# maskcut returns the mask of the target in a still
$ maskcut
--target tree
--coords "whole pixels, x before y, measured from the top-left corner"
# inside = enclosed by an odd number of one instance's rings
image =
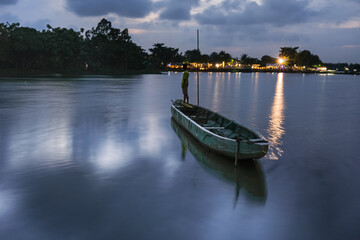
[[[169,63],[178,61],[182,59],[178,53],[179,49],[177,48],[168,47],[163,43],[156,43],[152,45],[154,46],[148,50],[151,52],[150,56],[153,64],[158,67],[163,67],[167,65]]]
[[[81,35],[81,32],[77,32],[72,29],[60,28],[54,28],[49,25],[47,25],[48,30],[42,32],[43,45],[43,52],[40,65],[44,68],[63,69],[77,69],[85,66],[84,60],[81,58],[83,57],[82,50],[84,40]]]
[[[212,63],[220,62],[219,61],[219,54],[215,52],[212,52],[209,57],[209,61]]]
[[[281,47],[279,55],[279,57],[284,58],[285,58],[286,62],[287,65],[292,66],[295,64],[297,53],[297,49],[300,47]]]
[[[229,62],[232,60],[232,56],[228,53],[222,50],[221,50],[218,55],[219,57],[219,59],[220,61]]]
[[[205,54],[201,55],[201,57],[200,62],[203,63],[209,63],[210,61],[210,56],[208,54]]]
[[[328,69],[340,71],[345,71],[345,69],[349,67],[349,64],[347,63],[324,63],[324,67],[325,65]]]
[[[20,24],[0,24],[0,66],[5,68],[28,69],[32,69],[83,70],[87,65],[90,70],[137,69],[143,68],[146,56],[146,52],[132,41],[127,29],[122,30],[112,27],[110,20],[102,19],[96,27],[85,32],[85,36],[83,36],[84,30],[76,31],[72,29],[61,28],[57,28],[47,25],[47,30],[39,31],[35,29],[26,27],[20,27]]]
[[[0,67],[11,67],[11,63],[12,47],[11,35],[12,36],[14,30],[19,27],[19,23],[8,24],[10,23],[3,24],[5,23],[0,23]]]
[[[242,54],[240,58],[240,62],[243,64],[248,64],[248,58],[249,58],[248,54]]]
[[[242,54],[240,60],[241,63],[244,64],[259,64],[260,62],[260,60],[259,59],[250,57],[248,54]]]
[[[232,60],[232,56],[228,53],[222,50],[218,53],[214,52],[211,53],[209,57],[209,61],[212,63],[227,62],[231,62]]]
[[[196,49],[192,50],[187,50],[185,53],[185,57],[187,61],[192,62],[201,62],[202,55],[201,54],[200,50]]]
[[[138,69],[143,67],[146,55],[143,49],[132,42],[127,27],[122,31],[116,28],[113,28],[111,22],[103,18],[98,24],[96,28],[86,31],[85,38],[86,59],[90,69],[98,70],[101,69],[121,69],[125,70],[130,69]]]
[[[303,50],[298,53],[296,57],[296,64],[300,66],[310,67],[316,65],[318,65],[323,64],[317,55],[313,55],[309,50]]]
[[[261,66],[266,66],[268,64],[272,64],[276,63],[276,58],[270,57],[272,56],[265,55],[263,56],[262,57],[260,61],[261,62]]]
[[[15,27],[11,33],[10,38],[11,43],[10,48],[11,53],[9,57],[9,61],[15,68],[26,69],[31,69],[38,68],[39,54],[37,54],[42,52],[44,43],[43,42],[40,33],[36,29],[25,27]]]
[[[360,64],[350,64],[349,69],[352,71],[356,72],[360,72]]]

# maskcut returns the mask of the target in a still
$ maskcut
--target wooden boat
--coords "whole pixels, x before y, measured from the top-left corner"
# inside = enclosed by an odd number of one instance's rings
[[[219,114],[199,106],[183,103],[183,100],[176,100],[171,107],[171,111],[173,119],[189,132],[201,143],[209,149],[227,157],[235,158],[235,164],[237,164],[238,159],[258,159],[266,155],[269,145],[267,140],[260,134],[242,125]]]

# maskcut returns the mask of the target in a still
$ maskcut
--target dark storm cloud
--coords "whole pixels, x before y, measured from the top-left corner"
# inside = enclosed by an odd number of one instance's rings
[[[67,0],[67,5],[69,10],[75,13],[80,16],[99,16],[104,15],[110,13],[114,13],[120,16],[134,18],[138,18],[143,17],[149,14],[152,9],[153,4],[151,0]]]
[[[0,5],[12,5],[17,3],[19,1],[17,0],[0,0]]]
[[[210,8],[199,14],[195,15],[195,19],[201,24],[221,25],[225,24],[232,25],[268,24],[277,26],[281,26],[305,22],[317,13],[308,8],[308,2],[304,1],[290,0],[286,1],[280,0],[263,0],[263,4],[260,5],[255,2],[250,2],[246,3],[243,1],[226,0],[219,6],[213,6]]]
[[[173,20],[188,20],[191,18],[190,13],[191,8],[198,5],[199,4],[199,0],[185,0],[181,1],[173,0],[166,0],[168,1],[163,1],[158,4],[159,8],[161,6],[164,8],[161,13],[160,15],[160,19]]]

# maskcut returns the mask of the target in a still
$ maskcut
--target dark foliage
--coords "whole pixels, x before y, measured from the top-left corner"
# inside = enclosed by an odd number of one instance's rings
[[[261,65],[261,66],[265,67],[268,64],[275,64],[277,60],[277,59],[272,57],[268,55],[264,55],[264,57],[263,55],[260,61]]]
[[[242,54],[240,60],[241,63],[244,64],[250,65],[253,64],[259,64],[262,62],[259,59],[250,57],[248,54]]]
[[[150,54],[146,53],[141,47],[132,42],[127,28],[122,30],[112,27],[112,23],[106,19],[102,19],[97,26],[87,31],[62,28],[54,28],[48,25],[46,30],[41,31],[27,27],[21,27],[19,23],[0,23],[0,69],[52,71],[83,71],[98,72],[109,71],[113,72],[146,69],[164,69],[170,63],[192,62],[207,63],[231,63],[235,61],[245,65],[259,64],[263,66],[267,64],[276,63],[277,59],[266,55],[259,59],[251,57],[247,54],[242,54],[240,59],[234,58],[226,51],[213,52],[209,55],[203,54],[197,49],[187,51],[183,54],[179,53],[179,49],[166,46],[162,43],[156,43],[149,50]],[[360,65],[343,63],[333,64],[323,64],[319,57],[308,50],[298,51],[298,47],[281,47],[278,55],[286,60],[285,65],[291,67],[295,65],[309,67],[324,65],[330,69],[342,71],[349,71],[360,72]]]
[[[39,31],[35,29],[26,27],[20,27],[19,23],[12,24],[6,23],[0,23],[0,68],[31,69],[48,70],[91,70],[95,71],[110,70],[127,70],[140,69],[144,68],[144,63],[146,59],[146,53],[142,48],[133,43],[127,29],[122,30],[112,27],[111,22],[103,18],[98,24],[96,28],[86,31],[84,36],[84,29],[78,32],[72,29],[60,28],[54,28],[47,24],[47,30]]]
[[[167,67],[165,66],[169,63],[183,62],[184,61],[184,57],[178,52],[180,50],[177,48],[168,47],[163,43],[157,43],[153,45],[153,48],[148,49],[151,53],[149,57],[149,63],[155,68],[160,68]]]
[[[279,54],[279,57],[281,57],[285,59],[285,64],[289,66],[293,66],[295,65],[309,67],[313,67],[322,65],[322,62],[318,56],[313,54],[308,50],[305,50],[297,52],[297,51],[299,47],[281,47]]]
[[[324,67],[325,66],[329,69],[333,70],[349,72],[355,72],[359,73],[360,71],[360,64],[356,63],[358,64],[339,63],[324,63]]]

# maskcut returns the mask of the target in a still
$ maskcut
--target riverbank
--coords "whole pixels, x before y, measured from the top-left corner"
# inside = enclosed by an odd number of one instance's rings
[[[86,75],[99,75],[122,76],[130,75],[149,74],[161,74],[161,71],[157,70],[149,70],[145,69],[137,70],[110,70],[90,71],[68,70],[50,70],[26,69],[28,70],[20,69],[0,69],[0,77],[59,77],[57,76],[66,77],[70,77]]]
[[[182,69],[170,69],[152,70],[143,69],[141,70],[112,70],[90,71],[82,71],[68,70],[64,71],[54,70],[42,70],[34,69],[30,70],[8,69],[0,69],[0,77],[73,77],[87,75],[91,75],[95,76],[98,75],[121,76],[135,75],[146,74],[160,74],[163,72],[182,72]],[[237,73],[235,72],[244,73],[260,72],[263,73],[276,73],[280,72],[289,73],[319,74],[339,74],[356,75],[360,75],[360,72],[356,72],[350,71],[347,72],[343,71],[325,71],[327,72],[319,71],[298,71],[290,69],[283,69],[280,71],[277,69],[270,70],[256,69],[207,69],[203,70],[195,69],[188,69],[189,72],[216,72]]]
[[[258,72],[265,73],[277,73],[281,72],[288,73],[295,73],[314,74],[339,74],[356,75],[360,75],[360,72],[348,71],[314,71],[308,70],[304,71],[289,69],[280,69],[282,70],[274,69],[269,69],[265,70],[261,69],[234,69],[226,68],[224,69],[202,69],[204,70],[196,69],[188,69],[189,72],[224,72],[237,73],[235,72],[246,73]],[[182,69],[172,69],[170,68],[164,71],[178,72],[182,72]]]

